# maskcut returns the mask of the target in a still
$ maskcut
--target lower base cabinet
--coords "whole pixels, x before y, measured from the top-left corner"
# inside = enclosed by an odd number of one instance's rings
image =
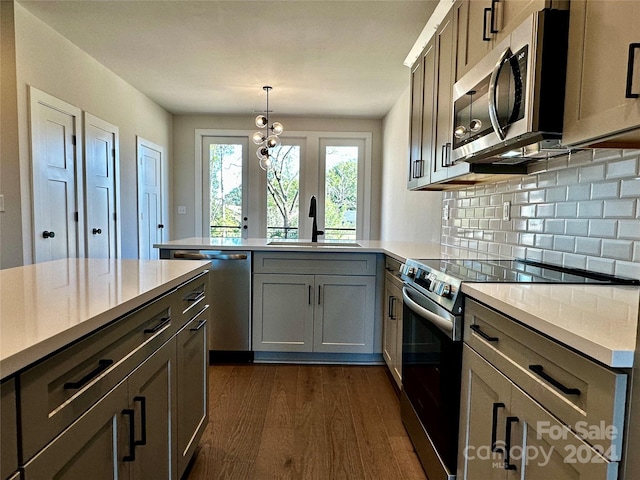
[[[385,297],[383,320],[383,356],[388,368],[398,387],[402,389],[402,356],[403,312],[402,282],[399,276],[399,272],[400,262],[388,257],[386,261],[385,284]]]
[[[24,480],[33,480],[57,478],[82,479],[168,479],[175,478],[172,472],[176,464],[175,455],[171,440],[174,436],[175,424],[167,414],[175,404],[175,339],[165,344],[144,362],[126,379],[119,384],[34,457],[24,468]]]
[[[470,479],[583,480],[616,480],[618,464],[605,458],[590,445],[579,438],[546,409],[534,400],[466,344],[463,349],[461,400],[461,412],[458,472],[459,478]]]

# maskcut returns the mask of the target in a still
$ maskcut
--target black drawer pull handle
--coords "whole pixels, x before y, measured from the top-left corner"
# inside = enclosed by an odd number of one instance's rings
[[[194,332],[198,331],[203,328],[207,321],[206,319],[203,319],[199,321],[197,326],[193,328],[190,328],[190,331]]]
[[[470,324],[470,329],[478,335],[485,340],[489,342],[498,342],[500,338],[489,336],[489,335],[482,331],[480,326],[476,324],[472,324],[471,326]]]
[[[125,462],[131,462],[135,461],[135,444],[136,446],[135,437],[135,419],[134,421],[135,411],[132,409],[125,409],[121,411],[123,415],[129,415],[129,455],[125,455],[122,460]]]
[[[538,375],[552,385],[558,389],[563,393],[567,395],[580,395],[581,393],[579,389],[575,388],[571,388],[567,387],[549,375],[545,372],[542,365],[529,365],[529,369]]]
[[[504,450],[500,447],[497,447],[497,414],[499,408],[505,408],[505,404],[500,402],[495,402],[497,403],[493,403],[492,421],[491,438],[491,452],[500,452]]]
[[[640,43],[632,43],[629,45],[628,60],[627,70],[626,89],[626,98],[639,98],[640,94],[632,93],[633,83],[634,64],[635,62],[635,50],[640,48]]]
[[[492,39],[488,36],[487,32],[488,18],[492,18],[492,8],[488,7],[484,9],[483,14],[483,35],[482,40],[488,42]]]
[[[193,292],[188,295],[183,299],[186,301],[191,302],[195,302],[199,300],[204,297],[205,293],[204,291],[196,291],[198,292]]]
[[[74,382],[68,382],[63,385],[64,389],[77,389],[81,388],[92,380],[114,363],[112,359],[103,359],[98,361],[98,366],[93,370],[80,379]]]
[[[143,396],[135,396],[133,400],[140,403],[141,407],[141,439],[134,442],[134,445],[139,445],[143,446],[146,445],[146,398]]]
[[[516,465],[510,463],[511,436],[512,426],[513,423],[518,423],[519,421],[518,417],[512,416],[508,416],[506,420],[506,427],[505,434],[506,440],[504,457],[504,470],[517,470]]]
[[[159,323],[155,326],[151,328],[147,329],[144,330],[144,333],[151,334],[157,332],[171,322],[171,317],[166,317],[161,319]]]

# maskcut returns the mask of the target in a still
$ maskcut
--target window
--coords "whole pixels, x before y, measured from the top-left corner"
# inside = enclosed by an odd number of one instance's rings
[[[301,146],[288,143],[273,149],[273,155],[272,168],[266,173],[267,183],[267,238],[299,238],[299,216],[300,186]]]

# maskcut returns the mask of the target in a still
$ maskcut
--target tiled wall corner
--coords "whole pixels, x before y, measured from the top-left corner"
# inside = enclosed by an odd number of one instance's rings
[[[450,217],[442,222],[443,243],[447,253],[455,254],[461,250],[468,250],[467,254],[521,257],[562,265],[636,278],[640,278],[640,150],[599,149],[574,151],[570,154],[535,164],[531,170],[538,172],[526,176],[513,178],[492,184],[478,185],[461,190],[443,192],[443,203],[449,206]],[[510,201],[510,220],[503,220],[503,205]]]

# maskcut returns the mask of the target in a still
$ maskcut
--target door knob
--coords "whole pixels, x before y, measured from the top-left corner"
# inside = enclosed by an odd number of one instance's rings
[[[92,232],[95,236],[96,234],[100,235],[102,232],[102,230],[98,228],[93,228]]]
[[[55,232],[51,231],[44,231],[42,235],[44,239],[50,238],[54,238],[55,236]]]
[[[158,224],[158,228],[161,229],[165,228],[164,227],[164,225],[162,224]]]

